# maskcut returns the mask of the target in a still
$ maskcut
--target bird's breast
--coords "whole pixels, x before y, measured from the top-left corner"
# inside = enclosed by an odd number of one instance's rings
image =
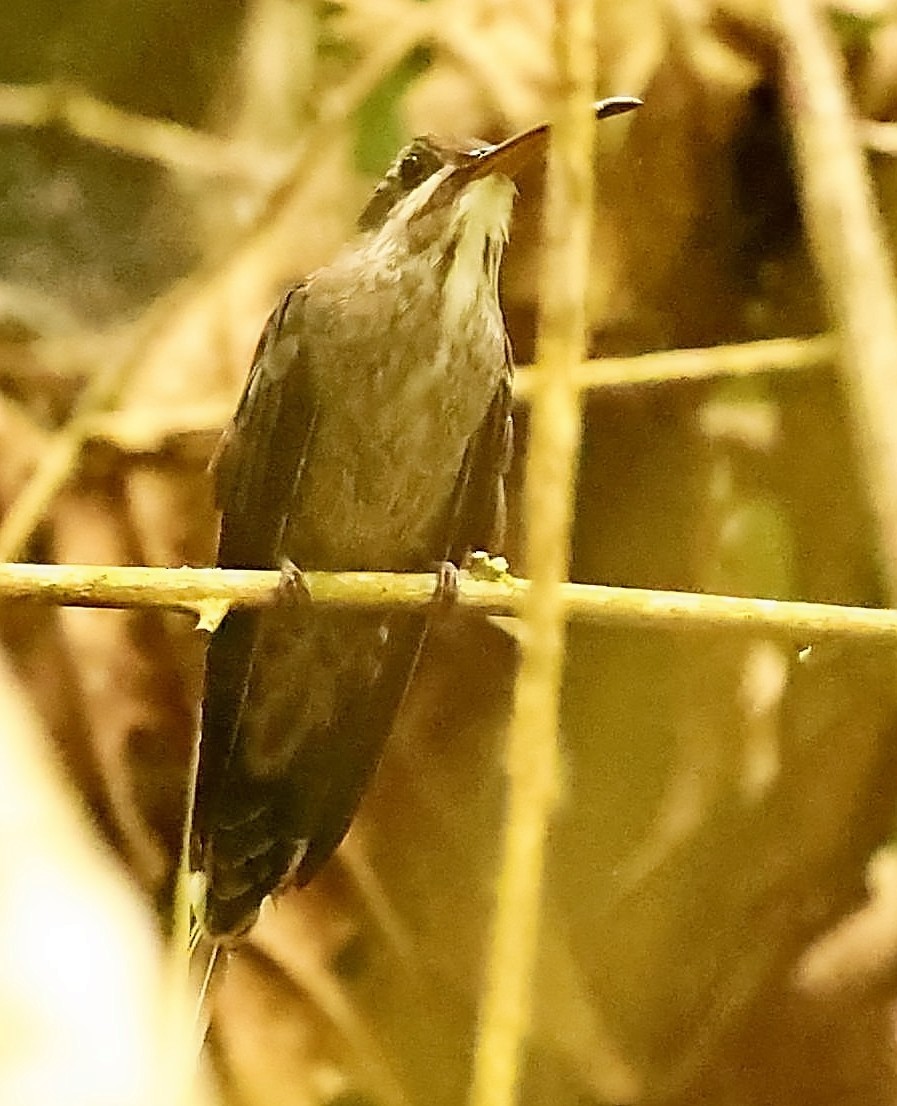
[[[470,440],[484,418],[505,370],[505,331],[496,293],[487,288],[471,309],[446,320],[444,306],[444,272],[424,257],[411,266],[362,271],[360,283],[334,281],[310,290],[308,328],[325,336],[315,347],[310,363],[317,405],[316,423],[285,535],[286,552],[301,568],[409,570],[446,556],[449,535],[445,531],[446,516]]]

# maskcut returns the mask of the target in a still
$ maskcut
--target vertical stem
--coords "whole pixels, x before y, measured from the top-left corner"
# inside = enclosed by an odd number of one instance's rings
[[[893,416],[897,400],[897,291],[883,223],[869,176],[837,46],[826,20],[826,10],[813,0],[777,0],[782,31],[785,96],[794,141],[804,217],[817,271],[841,340],[841,369],[877,525],[881,563],[891,605],[897,603],[897,422]]]
[[[484,986],[470,1100],[472,1106],[511,1106],[516,1101],[523,1045],[529,1029],[538,942],[545,847],[555,797],[559,701],[564,648],[564,616],[560,586],[567,576],[575,473],[580,437],[580,404],[574,375],[584,356],[585,306],[591,233],[594,121],[591,105],[596,81],[593,0],[555,0],[555,48],[557,92],[552,121],[552,142],[548,168],[543,275],[541,288],[540,363],[532,398],[526,493],[527,562],[532,584],[524,613],[521,663],[507,752],[509,793],[495,913]]]

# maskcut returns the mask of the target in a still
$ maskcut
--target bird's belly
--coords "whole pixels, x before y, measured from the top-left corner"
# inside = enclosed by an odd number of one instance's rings
[[[428,388],[417,381],[395,389],[392,395],[355,396],[355,403],[321,407],[285,534],[285,552],[302,569],[415,571],[447,556],[452,537],[449,531],[449,514],[469,443],[486,415],[504,370],[503,347],[500,360],[497,354],[476,372],[461,375],[467,386],[454,390],[448,381],[432,380]]]
[[[345,434],[344,429],[319,426],[300,484],[300,490],[285,536],[286,553],[301,567],[337,570],[411,570],[447,556],[447,516],[463,462],[466,440],[452,441],[429,419],[421,417],[413,428],[407,427],[387,441],[379,437],[366,440],[361,427]]]

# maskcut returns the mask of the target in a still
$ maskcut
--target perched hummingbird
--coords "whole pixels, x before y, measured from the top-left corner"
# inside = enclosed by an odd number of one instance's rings
[[[498,274],[509,225],[516,172],[546,145],[545,123],[497,145],[450,145],[423,136],[401,151],[358,219],[359,235],[333,262],[287,292],[264,328],[237,411],[218,448],[214,465],[217,501],[222,513],[218,565],[268,570],[289,563],[308,570],[426,571],[480,548],[497,551],[502,538],[504,480],[511,454],[512,358],[498,297]],[[305,885],[341,843],[380,757],[424,639],[426,614],[320,609],[297,596],[263,611],[231,610],[211,639],[207,657],[199,764],[192,822],[191,867],[202,874],[201,924],[212,939],[237,936],[251,928],[264,897],[288,885]],[[598,119],[630,110],[641,102],[621,96],[594,105]]]

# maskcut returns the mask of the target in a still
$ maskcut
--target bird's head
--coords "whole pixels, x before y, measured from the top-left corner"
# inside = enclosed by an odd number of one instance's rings
[[[521,169],[546,149],[550,126],[544,122],[498,144],[448,144],[430,136],[417,138],[398,155],[359,218],[359,229],[366,236],[369,255],[389,256],[391,269],[397,253],[402,265],[413,261],[439,273],[442,284],[443,321],[448,329],[459,333],[465,318],[482,316],[483,310],[494,316],[498,311],[498,272],[507,235],[515,190],[514,180]],[[616,97],[594,104],[596,118],[604,118],[631,110],[642,102],[634,98]]]
[[[375,234],[391,223],[396,230],[403,223],[416,238],[440,237],[437,227],[457,223],[464,212],[474,215],[479,208],[495,208],[495,220],[506,227],[513,193],[511,183],[524,167],[545,150],[550,126],[544,122],[497,144],[470,143],[453,145],[430,136],[418,137],[400,152],[380,183],[358,219],[360,231]],[[594,104],[596,120],[627,112],[641,105],[641,100],[629,97],[613,97]],[[486,183],[501,178],[498,188]]]

